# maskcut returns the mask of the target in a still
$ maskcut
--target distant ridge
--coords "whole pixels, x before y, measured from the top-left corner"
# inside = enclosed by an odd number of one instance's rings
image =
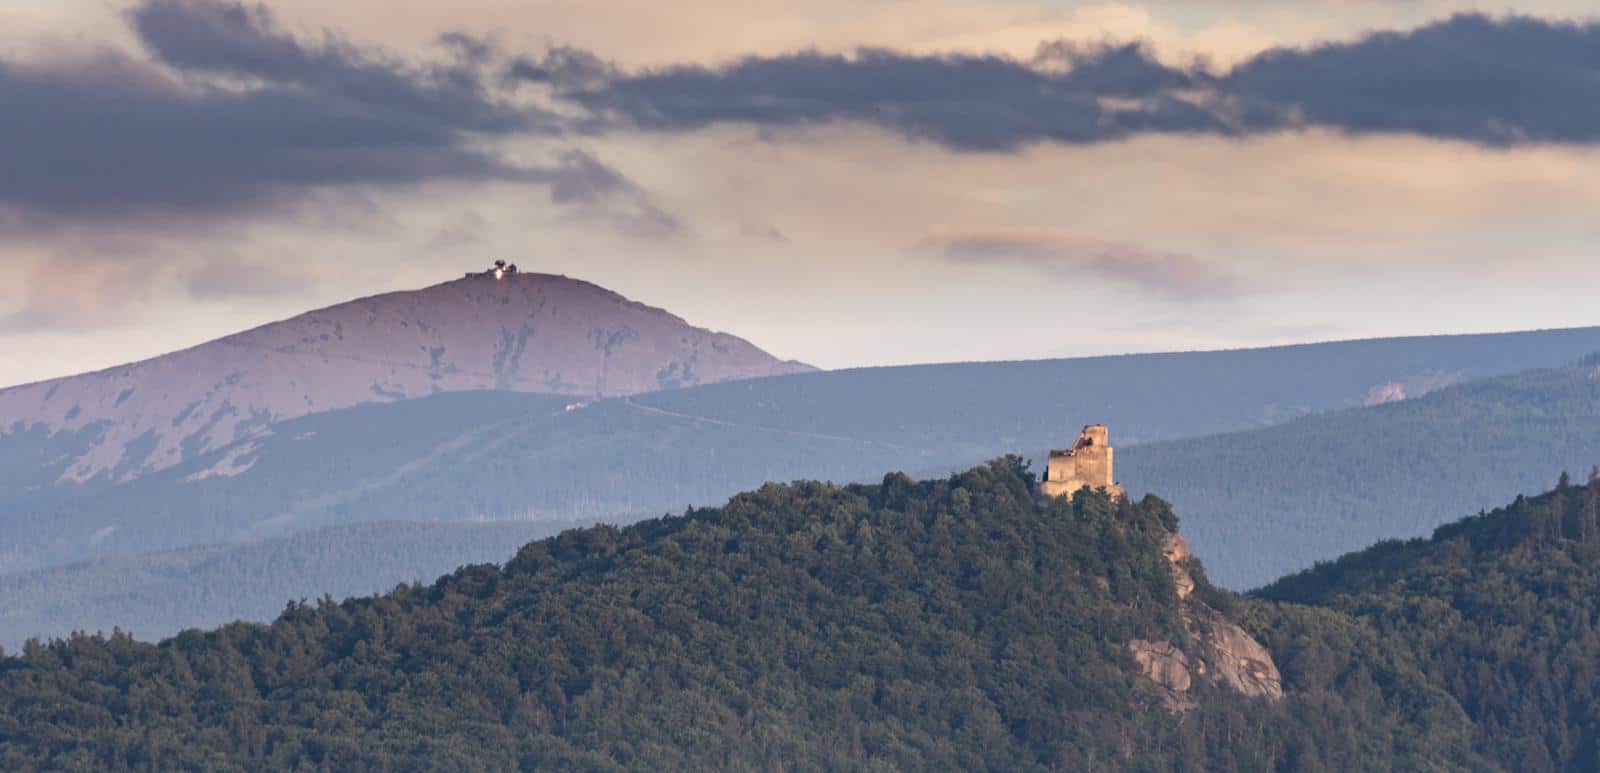
[[[60,480],[81,482],[99,478],[121,481],[178,464],[191,455],[263,433],[271,423],[312,413],[454,391],[494,389],[595,398],[815,370],[806,364],[778,359],[739,337],[694,327],[681,318],[584,281],[554,275],[520,274],[502,279],[469,277],[414,291],[395,292],[346,302],[142,362],[0,391],[0,435],[73,436],[74,442],[53,460]]]
[[[1119,449],[1118,469],[1131,492],[1159,491],[1186,506],[1186,534],[1194,548],[1208,559],[1212,579],[1230,588],[1250,588],[1380,540],[1421,536],[1451,520],[1548,485],[1564,470],[1580,476],[1600,461],[1600,363],[1592,358],[1563,367],[1538,369],[1457,384],[1420,397],[1311,416],[1264,428]]]

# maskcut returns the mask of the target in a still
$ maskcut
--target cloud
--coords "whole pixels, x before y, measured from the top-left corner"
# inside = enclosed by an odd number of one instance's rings
[[[931,140],[965,150],[1008,151],[1036,141],[1087,143],[1124,136],[1133,131],[1226,131],[1226,126],[1210,113],[1165,93],[1151,93],[1146,79],[1186,83],[1187,74],[1161,66],[1141,48],[1123,46],[1078,54],[1070,71],[1060,74],[1029,63],[997,56],[947,55],[912,55],[885,50],[863,50],[851,56],[810,51],[774,57],[749,57],[719,68],[684,66],[614,78],[601,87],[568,91],[565,96],[590,110],[644,130],[688,130],[728,121],[782,127],[849,121],[877,124],[914,138]],[[1114,106],[1101,98],[1122,98]]]
[[[620,71],[591,52],[571,46],[552,46],[539,58],[521,56],[513,59],[503,72],[503,78],[512,83],[525,82],[551,85],[564,89],[579,89],[602,85],[608,80],[619,75]]]
[[[449,64],[413,64],[355,46],[326,30],[319,45],[306,44],[281,29],[266,6],[214,0],[145,0],[126,15],[136,35],[157,60],[189,74],[205,73],[254,79],[279,87],[292,86],[342,100],[347,107],[363,106],[387,114],[420,130],[504,132],[532,128],[539,117],[531,111],[509,105],[488,93],[474,64],[489,56],[487,44],[459,33],[446,33],[440,41],[460,55]]]
[[[1226,77],[1221,91],[1241,103],[1241,114],[1253,129],[1303,125],[1322,126],[1353,132],[1395,132],[1497,145],[1552,142],[1589,144],[1600,140],[1600,22],[1574,23],[1513,16],[1498,19],[1476,14],[1462,14],[1406,32],[1376,32],[1354,42],[1268,51],[1239,65]]]
[[[511,132],[532,120],[487,97],[473,79],[445,68],[409,70],[399,63],[379,61],[332,37],[317,47],[307,47],[280,31],[264,7],[190,0],[147,0],[128,13],[130,24],[157,61],[171,69],[108,50],[44,63],[0,62],[0,99],[19,120],[0,121],[0,163],[8,172],[0,182],[0,202],[38,217],[114,217],[158,213],[211,215],[262,207],[310,187],[357,184],[386,185],[442,180],[519,179],[530,172],[471,145],[471,132]],[[199,76],[226,76],[242,83],[210,83]]]
[[[442,33],[437,39],[438,43],[454,53],[459,60],[474,65],[481,65],[492,61],[497,54],[496,48],[491,42],[460,31]]]
[[[636,217],[649,198],[615,169],[580,151],[551,149],[548,163],[513,161],[494,149],[493,140],[560,135],[563,119],[505,94],[491,74],[501,69],[489,44],[459,33],[440,37],[447,60],[416,63],[352,44],[331,31],[310,42],[286,32],[264,6],[211,0],[144,0],[126,13],[126,21],[152,57],[146,61],[112,49],[68,55],[44,61],[0,61],[0,104],[7,106],[0,132],[0,226],[44,228],[76,223],[256,216],[307,203],[319,191],[340,188],[396,188],[435,182],[505,182],[549,186],[552,203],[596,210],[618,201],[623,219]],[[672,221],[658,210],[652,218]]]
[[[962,263],[989,265],[1017,265],[1031,267],[1059,278],[1088,278],[1116,282],[1158,292],[1176,299],[1228,297],[1239,293],[1239,283],[1229,270],[1186,254],[1161,251],[1085,237],[1059,230],[996,230],[959,232],[931,237],[921,242],[919,251]]]
[[[1165,65],[1157,61],[1154,51],[1142,43],[1084,45],[1071,41],[1048,41],[1040,44],[1034,58],[1029,64],[1036,69],[1060,74],[1059,79],[1063,88],[1070,91],[1079,91],[1105,97],[1151,97],[1175,90],[1193,88],[1210,79],[1194,72]]]
[[[849,55],[807,52],[742,59],[720,66],[687,65],[587,79],[589,85],[567,86],[563,96],[619,126],[649,131],[685,131],[727,122],[786,128],[844,122],[869,124],[964,151],[1007,152],[1042,142],[1082,144],[1122,140],[1135,134],[1180,133],[1237,136],[1319,127],[1354,133],[1399,133],[1467,141],[1492,146],[1547,142],[1588,144],[1600,141],[1600,22],[1574,23],[1515,16],[1463,14],[1403,32],[1373,32],[1352,42],[1271,50],[1247,59],[1228,72],[1212,72],[1203,63],[1164,65],[1142,44],[1084,46],[1070,42],[1045,42],[1032,60],[973,54],[916,54],[872,48]]]
[[[846,55],[813,51],[743,58],[718,66],[691,64],[628,72],[579,47],[553,46],[539,56],[508,56],[486,41],[458,31],[436,36],[438,59],[413,59],[353,43],[332,30],[310,37],[289,32],[265,6],[227,0],[142,0],[123,15],[149,59],[109,50],[38,60],[0,60],[0,169],[0,225],[170,217],[254,216],[305,201],[309,192],[335,188],[395,188],[437,182],[506,182],[549,186],[552,203],[590,215],[614,208],[603,220],[632,234],[655,236],[680,232],[684,226],[634,183],[586,151],[548,147],[545,163],[507,157],[502,141],[643,132],[675,133],[728,123],[774,128],[864,123],[961,151],[1009,153],[1044,142],[1084,146],[1149,134],[1236,136],[1320,128],[1356,133],[1400,133],[1497,145],[1600,142],[1600,24],[1462,14],[1405,32],[1374,32],[1351,42],[1266,51],[1221,74],[1199,63],[1164,64],[1147,44],[1044,43],[1031,58],[869,49]]]
[[[25,120],[0,121],[0,163],[8,171],[0,180],[0,202],[39,217],[115,217],[155,213],[216,214],[267,204],[301,188],[326,185],[411,183],[439,179],[515,179],[526,172],[466,144],[455,129],[396,111],[366,109],[316,92],[268,87],[239,92],[209,88],[193,89],[151,66],[114,53],[103,52],[64,67],[41,69],[0,62],[0,101]]]
[[[608,220],[618,231],[643,238],[667,238],[681,233],[685,228],[678,219],[658,206],[647,192],[608,165],[583,150],[569,149],[559,153],[558,164],[545,175],[550,185],[550,197],[554,203],[571,206],[582,215]]]

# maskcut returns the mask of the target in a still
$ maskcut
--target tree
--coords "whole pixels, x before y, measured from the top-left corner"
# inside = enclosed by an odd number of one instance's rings
[[[1585,488],[1580,520],[1581,528],[1579,539],[1586,542],[1600,533],[1600,480],[1592,479]]]

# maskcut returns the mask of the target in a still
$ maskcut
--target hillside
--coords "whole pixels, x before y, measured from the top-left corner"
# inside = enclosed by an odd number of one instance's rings
[[[592,398],[811,370],[808,366],[779,360],[739,338],[694,327],[668,312],[640,304],[600,287],[563,276],[519,274],[500,280],[476,276],[415,291],[391,293],[332,306],[144,362],[0,391],[0,459],[32,458],[31,468],[7,464],[10,474],[0,479],[0,499],[56,482],[124,481],[181,463],[195,454],[266,433],[274,422],[324,411],[453,391],[496,389]],[[35,450],[42,441],[55,445],[48,454]]]
[[[1600,770],[1600,682],[1595,671],[1600,659],[1600,481],[1556,491],[1439,528],[1430,538],[1380,544],[1276,582],[1259,592],[1261,599],[1316,605],[1358,619],[1395,648],[1410,651],[1429,682],[1448,692],[1473,722],[1473,746],[1505,769],[1524,771]],[[1269,632],[1264,636],[1269,646],[1282,644]]]
[[[867,368],[725,384],[638,397],[635,401],[663,411],[769,430],[844,436],[914,448],[965,450],[962,466],[1014,449],[1033,449],[1066,442],[1087,422],[1110,425],[1119,444],[1129,445],[1270,426],[1313,413],[1418,397],[1450,384],[1571,363],[1600,350],[1600,327],[1498,334],[1388,338],[1234,350],[1142,354],[1050,360]]]
[[[1546,489],[1563,469],[1579,475],[1600,462],[1600,373],[1593,359],[1582,364],[1534,371],[1457,385],[1414,400],[1307,417],[1271,428],[1118,450],[1119,476],[1132,492],[1159,491],[1184,507],[1187,537],[1213,569],[1213,578],[1228,587],[1244,589],[1384,539],[1423,536],[1437,526],[1513,499],[1518,493]]]
[[[485,511],[471,509],[471,488],[463,482],[432,480],[430,484],[463,507],[433,512],[405,506],[351,510],[361,499],[409,477],[412,471],[469,446],[482,433],[506,421],[526,421],[562,414],[569,397],[493,392],[445,394],[420,400],[368,405],[280,422],[270,434],[201,455],[188,462],[118,486],[94,489],[54,501],[35,501],[0,509],[0,564],[6,574],[129,554],[285,536],[294,532],[365,522],[408,520],[481,520]],[[321,513],[321,517],[299,517],[301,512]]]
[[[687,516],[574,531],[524,547],[505,567],[469,566],[427,587],[400,588],[386,596],[292,608],[271,625],[239,624],[148,645],[121,635],[28,645],[20,657],[0,659],[0,765],[86,767],[384,768],[424,759],[441,768],[812,768],[1077,769],[1107,765],[1149,769],[1374,768],[1404,765],[1475,766],[1461,714],[1358,632],[1314,681],[1287,682],[1288,697],[1233,687],[1240,650],[1260,651],[1230,618],[1238,601],[1206,585],[1197,563],[1169,561],[1176,519],[1160,499],[1114,506],[1101,495],[1045,502],[1014,457],[940,481],[916,483],[896,474],[873,486],[772,485]],[[1346,700],[1334,679],[1374,685]],[[1269,661],[1250,664],[1256,680],[1273,670]],[[1401,677],[1375,686],[1372,674]]]
[[[282,612],[286,601],[371,594],[390,590],[398,584],[431,580],[463,565],[504,559],[510,546],[557,533],[573,524],[525,521],[484,523],[379,522],[301,532],[289,537],[234,544],[202,546],[130,557],[120,557],[0,577],[0,646],[15,652],[28,637],[65,637],[75,631],[109,630],[116,624],[144,640],[165,638],[188,628],[217,626],[237,620],[270,620]]]

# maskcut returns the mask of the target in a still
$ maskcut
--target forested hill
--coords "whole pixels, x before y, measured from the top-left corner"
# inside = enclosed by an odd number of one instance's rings
[[[1600,358],[1563,367],[1536,370],[1452,386],[1420,398],[1303,418],[1271,428],[1117,450],[1118,475],[1132,492],[1157,491],[1183,508],[1186,537],[1213,569],[1213,579],[1231,588],[1246,589],[1384,539],[1424,536],[1440,525],[1512,500],[1516,494],[1547,489],[1561,470],[1583,471],[1600,462]]]
[[[270,620],[282,611],[288,599],[366,595],[391,589],[399,583],[433,579],[464,564],[503,559],[512,546],[557,533],[578,524],[541,521],[506,521],[481,523],[375,522],[308,531],[286,537],[238,544],[206,545],[133,557],[119,557],[0,577],[0,646],[14,650],[28,638],[62,637],[79,630],[112,630],[112,620],[142,639],[160,639],[191,627],[209,627],[236,620]]]
[[[1219,681],[1224,633],[1239,647],[1238,600],[1207,585],[1197,563],[1168,561],[1176,518],[1158,498],[1115,504],[1102,495],[1043,501],[1022,462],[1013,456],[944,480],[918,483],[896,474],[873,486],[769,485],[715,508],[629,526],[582,529],[530,544],[504,566],[468,566],[430,586],[401,587],[386,596],[292,607],[271,626],[240,623],[209,632],[189,631],[155,646],[120,635],[28,644],[21,656],[0,659],[0,768],[290,769],[733,768],[1090,769],[1334,769],[1477,766],[1461,712],[1356,626],[1312,669],[1291,649],[1289,698],[1252,697]],[[1159,685],[1134,655],[1138,644],[1167,658]],[[1345,681],[1372,686],[1348,699],[1338,689]]]
[[[1575,485],[1439,528],[1430,539],[1383,543],[1281,580],[1258,592],[1261,599],[1316,605],[1350,615],[1417,662],[1431,684],[1449,693],[1473,722],[1473,746],[1507,769],[1525,771],[1600,770],[1600,538],[1600,480]]]

